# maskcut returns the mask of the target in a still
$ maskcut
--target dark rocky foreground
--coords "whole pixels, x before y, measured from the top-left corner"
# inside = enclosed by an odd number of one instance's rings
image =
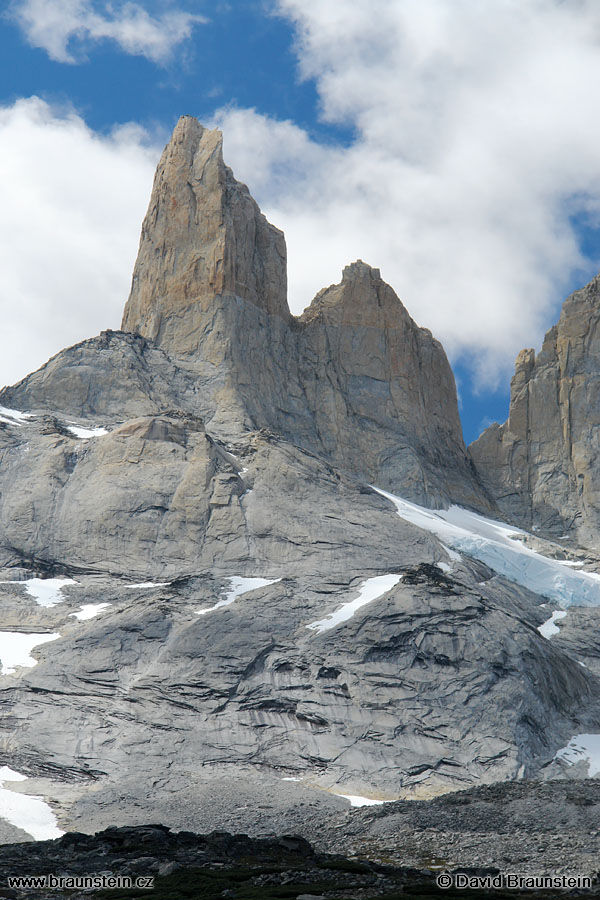
[[[186,831],[175,833],[164,826],[112,827],[94,835],[72,832],[55,841],[0,846],[0,898],[94,897],[115,899],[151,897],[155,900],[218,900],[271,900],[287,898],[295,900],[353,900],[448,897],[509,898],[600,897],[597,842],[600,834],[600,782],[491,784],[427,801],[404,801],[350,812],[345,823],[333,818],[310,843],[301,836],[286,835],[257,838],[217,830],[203,836]],[[130,878],[130,885],[83,890],[80,879],[86,876]],[[10,877],[53,875],[50,887],[11,886]],[[570,888],[568,879],[589,876],[591,887]],[[436,881],[444,873],[459,887],[441,888]],[[554,886],[539,890],[533,878],[555,879]],[[510,886],[508,875],[520,877],[522,889]]]
[[[6,845],[0,849],[0,898],[20,898],[70,897],[74,900],[91,896],[113,899],[151,897],[155,900],[216,900],[221,897],[236,900],[274,900],[279,897],[300,900],[351,900],[445,897],[463,897],[462,888],[445,890],[436,884],[441,869],[419,869],[382,864],[359,858],[318,852],[300,836],[287,836],[263,840],[222,832],[199,836],[189,832],[172,833],[165,826],[149,825],[137,827],[114,827],[92,836],[73,832],[57,840],[35,844]],[[487,896],[545,898],[556,896],[554,889],[543,891],[469,888],[468,896],[475,898]],[[484,885],[487,879],[498,879],[498,868],[458,867],[447,871],[451,878]],[[83,888],[85,877],[111,885],[109,879],[128,878],[132,887]],[[561,896],[600,897],[600,887],[595,878],[592,888],[584,891],[561,891]],[[13,878],[30,877],[30,886],[15,886]],[[38,884],[45,876],[48,887],[34,886],[34,878]]]

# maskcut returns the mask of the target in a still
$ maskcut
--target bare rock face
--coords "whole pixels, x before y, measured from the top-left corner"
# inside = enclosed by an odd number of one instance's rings
[[[339,466],[354,471],[388,489],[395,489],[425,505],[445,505],[450,499],[468,505],[486,506],[486,501],[477,483],[463,443],[453,374],[442,346],[427,329],[417,327],[391,287],[382,280],[378,271],[359,260],[344,269],[341,283],[322,290],[299,320],[301,328],[299,340],[301,377],[315,421],[315,428],[325,451]]]
[[[479,477],[505,515],[525,527],[556,535],[571,534],[581,545],[600,547],[600,495],[596,476],[600,449],[598,438],[600,414],[597,398],[600,385],[600,276],[572,295],[564,303],[559,322],[546,335],[541,352],[536,356],[533,350],[523,350],[517,358],[515,374],[511,383],[511,401],[509,419],[504,425],[493,424],[470,448]]]
[[[227,435],[263,427],[282,428],[277,412],[283,409],[295,419],[294,431],[306,431],[297,401],[302,389],[295,383],[295,342],[287,324],[292,320],[287,303],[286,247],[283,233],[266,221],[245,185],[238,182],[223,161],[221,132],[204,129],[194,117],[181,117],[159,163],[148,210],[144,223],[129,297],[122,322],[122,331],[137,333],[151,340],[171,357],[192,368],[195,381],[200,387],[202,413],[214,428]]]
[[[549,619],[545,601],[413,524],[365,481],[433,506],[454,502],[489,508],[462,442],[454,382],[444,351],[429,332],[417,326],[377,270],[357,261],[296,320],[287,313],[283,240],[222,162],[220,136],[185,118],[162,156],[121,333],[108,332],[62,352],[19,384],[0,393],[0,608],[5,632],[47,638],[12,667],[0,639],[0,685],[4,703],[0,729],[0,763],[26,775],[25,788],[54,802],[62,826],[95,829],[117,821],[161,821],[178,828],[200,828],[209,808],[214,824],[272,831],[282,805],[295,806],[294,824],[347,803],[335,793],[387,799],[430,794],[484,781],[540,777],[572,736],[600,731],[599,649],[581,617],[557,645],[538,630]],[[538,359],[526,353],[518,365],[510,423],[480,440],[479,467],[500,505],[525,517],[556,508],[561,529],[567,508],[591,516],[595,496],[586,476],[596,451],[594,397],[600,368],[595,340],[596,286],[572,299]],[[62,589],[46,585],[40,600],[39,576],[62,575]]]
[[[383,566],[394,567],[399,543],[407,554],[410,534],[418,547],[414,558],[436,558],[433,541],[397,518],[388,502],[349,478],[336,473],[319,459],[272,436],[254,432],[229,449],[207,433],[201,419],[177,410],[155,415],[137,417],[94,437],[80,437],[65,420],[50,415],[36,416],[19,427],[0,421],[0,566],[17,566],[33,561],[47,569],[62,568],[103,573],[127,573],[140,579],[185,577],[197,572],[267,573],[276,577],[297,569],[312,574],[370,568],[375,553]],[[385,537],[378,533],[378,524],[385,521]]]
[[[429,505],[446,505],[452,501],[488,509],[489,505],[477,483],[462,440],[453,375],[441,345],[427,331],[416,326],[392,290],[373,269],[359,261],[345,270],[341,284],[323,290],[300,319],[291,318],[286,301],[286,258],[283,234],[266,221],[245,186],[238,183],[223,162],[221,134],[205,130],[194,118],[181,119],[160,161],[123,321],[123,331],[143,334],[192,375],[198,387],[198,411],[213,430],[227,437],[264,427],[362,478]]]
[[[268,223],[244,185],[236,181],[223,160],[221,132],[206,130],[195,118],[187,116],[180,119],[158,165],[148,212],[143,224],[138,258],[134,269],[131,293],[124,312],[122,330],[139,332],[177,356],[198,349],[198,335],[194,326],[199,321],[196,309],[209,314],[215,297],[241,298],[272,314],[288,319],[285,239],[283,233]]]

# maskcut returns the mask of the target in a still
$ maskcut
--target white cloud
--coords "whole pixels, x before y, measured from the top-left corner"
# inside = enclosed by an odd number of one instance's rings
[[[285,230],[288,243],[291,306],[298,313],[321,287],[339,280],[342,267],[359,256],[379,268],[419,323],[431,328],[453,357],[473,360],[476,384],[485,387],[510,373],[518,349],[539,344],[543,331],[555,321],[559,302],[578,270],[593,271],[600,261],[584,259],[569,217],[581,212],[600,223],[600,120],[596,87],[600,80],[600,9],[589,0],[492,0],[484,6],[477,0],[279,0],[279,11],[295,22],[299,62],[304,75],[315,79],[326,120],[348,124],[356,136],[347,147],[317,142],[293,122],[276,121],[251,110],[224,108],[215,115],[225,131],[225,157],[239,179],[246,181],[272,222]],[[0,170],[3,174],[0,237],[3,356],[0,380],[12,381],[69,343],[119,324],[159,146],[148,147],[144,134],[132,127],[105,138],[92,133],[75,114],[61,115],[36,99],[0,109]]]
[[[92,0],[14,0],[10,9],[10,15],[19,25],[31,45],[44,49],[53,60],[65,63],[77,63],[81,53],[90,43],[106,40],[115,41],[125,53],[144,56],[157,63],[165,63],[172,55],[174,49],[191,35],[194,25],[207,21],[204,17],[175,9],[168,9],[158,15],[152,15],[140,3],[128,2],[118,4],[109,2],[99,3]]]
[[[0,218],[0,327],[2,350],[0,357],[0,386],[17,381],[64,347],[98,333],[105,328],[118,328],[129,287],[142,219],[147,206],[159,147],[148,146],[148,136],[136,126],[124,127],[105,137],[96,135],[74,112],[58,113],[36,97],[0,109],[0,194],[2,214]]]
[[[537,344],[557,313],[557,305],[578,269],[592,274],[599,260],[584,260],[569,217],[583,211],[597,221],[600,208],[600,119],[596,87],[600,79],[600,8],[590,0],[492,0],[484,5],[477,0],[304,0],[278,0],[279,13],[292,20],[297,31],[297,51],[302,75],[315,79],[325,121],[351,126],[357,138],[346,148],[319,145],[293,124],[273,121],[251,110],[223,109],[217,116],[224,130],[227,159],[239,177],[249,183],[271,220],[285,230],[289,246],[291,304],[298,312],[322,285],[339,280],[341,267],[358,256],[380,268],[419,323],[430,327],[453,355],[466,354],[478,361],[478,378],[490,380],[509,371],[521,346]]]

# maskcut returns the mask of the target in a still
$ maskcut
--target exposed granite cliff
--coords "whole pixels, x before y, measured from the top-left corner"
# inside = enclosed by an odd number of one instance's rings
[[[174,355],[183,355],[198,348],[202,335],[197,329],[203,313],[214,311],[220,297],[241,298],[272,314],[289,320],[290,314],[287,305],[287,261],[284,234],[266,221],[245,185],[236,181],[223,159],[221,131],[208,131],[193,117],[187,116],[180,119],[158,165],[149,207],[143,224],[138,257],[134,268],[131,292],[125,308],[122,327],[124,331],[135,331],[165,347]]]
[[[505,517],[525,527],[556,536],[569,535],[580,544],[595,548],[600,547],[600,493],[598,481],[600,410],[598,399],[600,388],[600,276],[565,300],[558,324],[547,333],[540,353],[525,349],[519,354],[511,387],[510,415],[506,424],[490,426],[469,449],[479,477]]]
[[[301,379],[323,450],[336,464],[382,486],[429,505],[443,505],[449,500],[486,509],[487,501],[475,477],[464,447],[453,374],[442,346],[427,329],[417,327],[391,287],[381,279],[379,271],[359,261],[345,268],[341,283],[322,290],[299,320],[299,362]]]
[[[452,500],[486,507],[487,501],[475,478],[462,439],[454,379],[443,349],[427,330],[416,326],[392,289],[382,281],[378,272],[360,261],[345,269],[341,284],[323,290],[300,319],[290,317],[286,295],[286,256],[283,235],[266,221],[244,186],[238,183],[223,162],[221,133],[206,131],[194,118],[181,118],[159,164],[122,327],[150,338],[172,358],[185,358],[201,380],[203,392],[213,407],[209,423],[232,434],[241,427],[269,428],[364,479],[375,481],[421,502],[440,505]]]
[[[41,636],[34,658],[0,670],[0,763],[29,776],[12,790],[40,794],[53,802],[61,824],[89,830],[114,822],[161,821],[174,827],[196,827],[219,784],[228,784],[229,815],[243,828],[270,830],[270,812],[260,813],[259,790],[322,810],[348,803],[333,793],[361,793],[381,800],[440,792],[476,782],[541,776],[574,734],[600,731],[600,655],[578,626],[562,646],[538,632],[551,613],[542,597],[508,581],[468,555],[449,548],[365,482],[436,507],[454,502],[490,509],[462,443],[454,382],[444,351],[427,330],[418,328],[379,272],[359,261],[345,269],[341,283],[323,290],[299,319],[287,313],[284,242],[222,162],[220,136],[184,118],[161,159],[122,332],[108,332],[62,352],[19,384],[0,393],[0,431],[0,633]],[[70,579],[51,605],[37,602],[30,577],[61,573]],[[443,521],[423,509],[419,523]]]

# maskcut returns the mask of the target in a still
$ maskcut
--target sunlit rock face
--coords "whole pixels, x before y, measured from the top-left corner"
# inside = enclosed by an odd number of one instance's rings
[[[245,185],[236,181],[223,159],[221,131],[205,129],[194,117],[181,117],[158,165],[148,211],[143,224],[138,257],[134,268],[131,292],[125,308],[122,327],[124,331],[136,331],[176,355],[197,350],[200,336],[195,330],[197,308],[207,314],[206,304],[218,297],[241,298],[272,315],[288,319],[286,249],[283,233],[266,221]]]
[[[21,657],[6,652],[6,636],[0,642],[0,684],[4,705],[0,728],[0,764],[26,776],[27,789],[51,803],[60,827],[94,831],[109,824],[160,821],[179,829],[223,828],[295,831],[346,803],[336,793],[379,801],[440,793],[476,783],[538,776],[563,764],[556,754],[575,735],[600,733],[600,650],[594,645],[595,578],[571,572],[569,613],[558,620],[547,604],[559,598],[560,579],[562,547],[534,540],[451,504],[495,514],[462,442],[454,381],[444,350],[430,332],[417,326],[380,272],[359,260],[345,268],[340,283],[322,290],[300,318],[288,314],[284,241],[222,161],[221,136],[186,117],[179,123],[159,165],[121,332],[108,332],[65,350],[19,384],[0,393],[0,608],[5,635],[20,635]],[[593,414],[584,372],[572,374],[571,402],[582,406],[575,423]],[[519,397],[541,362],[523,358]],[[36,601],[41,576],[50,577],[45,605]],[[515,399],[513,421],[532,418]],[[484,471],[499,504],[506,501]],[[7,832],[0,808],[0,842]],[[592,338],[570,336],[573,347]]]
[[[301,378],[322,447],[337,464],[427,505],[440,506],[452,501],[485,508],[488,503],[474,476],[463,443],[453,374],[442,346],[427,329],[417,327],[391,287],[382,280],[378,271],[359,260],[344,269],[341,283],[322,290],[301,317],[299,337]]]
[[[282,233],[268,223],[249,194],[223,162],[221,133],[204,129],[194,118],[182,117],[159,163],[122,328],[149,338],[172,358],[182,359],[195,371],[213,426],[231,434],[242,428],[269,428],[367,480],[376,480],[421,502],[445,505],[451,500],[482,506],[487,502],[476,481],[463,444],[453,376],[443,349],[427,330],[416,326],[392,289],[381,280],[379,271],[359,261],[345,269],[341,283],[322,290],[301,318],[292,318],[287,307],[285,242]]]
[[[527,527],[558,536],[567,534],[582,544],[597,548],[600,544],[600,500],[598,470],[600,447],[600,280],[598,276],[584,288],[574,293],[565,301],[558,324],[547,333],[540,354],[526,349],[519,354],[511,387],[510,419],[503,425],[493,425],[469,448],[479,477],[505,516]]]

